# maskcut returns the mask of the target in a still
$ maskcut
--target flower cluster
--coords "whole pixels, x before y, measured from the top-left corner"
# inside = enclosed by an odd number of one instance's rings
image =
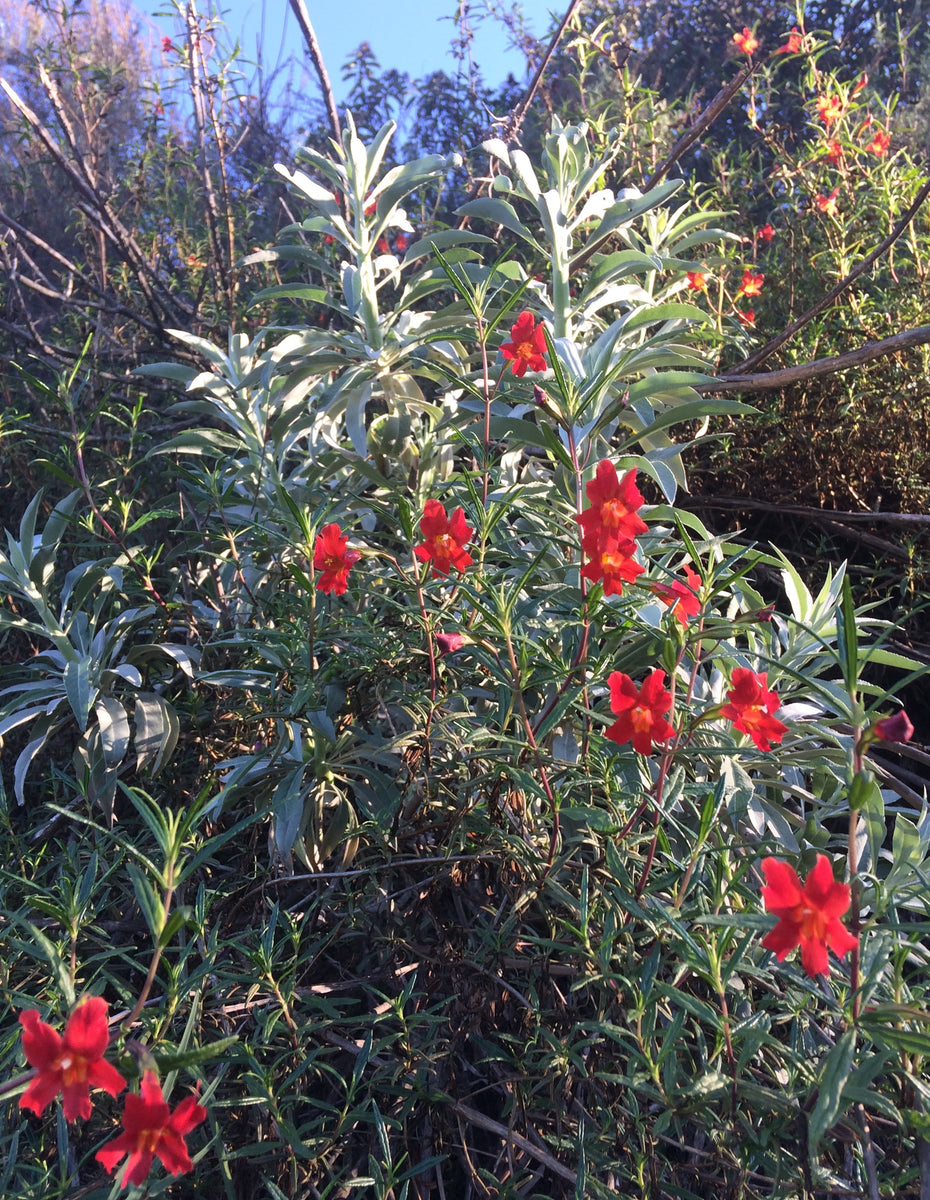
[[[839,919],[850,907],[850,887],[835,881],[829,859],[824,855],[818,855],[816,864],[803,887],[794,868],[788,863],[772,858],[763,859],[762,870],[767,883],[762,889],[762,897],[767,911],[779,918],[777,926],[762,940],[762,945],[775,953],[778,961],[782,961],[797,945],[801,947],[802,966],[810,977],[828,972],[828,947],[841,957],[856,947],[857,940]]]
[[[804,50],[804,35],[797,27],[793,26],[788,36],[788,41],[775,52],[778,54],[793,53],[802,53]]]
[[[844,112],[844,105],[842,99],[835,94],[817,96],[815,103],[818,117],[827,128],[839,121]]]
[[[19,1015],[24,1055],[34,1074],[21,1097],[20,1106],[40,1116],[51,1101],[62,1094],[64,1116],[69,1123],[92,1115],[91,1089],[98,1088],[115,1097],[128,1086],[125,1077],[104,1057],[110,1041],[106,1002],[100,997],[87,997],[76,1006],[67,1021],[63,1036],[41,1019],[35,1010],[26,1010]],[[122,1181],[123,1185],[140,1185],[146,1180],[156,1155],[170,1173],[176,1176],[193,1169],[184,1137],[206,1118],[206,1110],[191,1095],[180,1102],[173,1114],[164,1100],[159,1082],[152,1070],[144,1073],[139,1096],[127,1095],[122,1118],[124,1132],[100,1149],[95,1156],[111,1173],[119,1160],[129,1155]]]
[[[65,1119],[70,1122],[89,1118],[92,1110],[90,1096],[91,1088],[99,1088],[116,1097],[126,1086],[126,1079],[103,1057],[110,1041],[106,1002],[97,996],[82,1001],[71,1014],[62,1036],[41,1019],[35,1010],[26,1010],[19,1015],[24,1053],[27,1062],[36,1072],[20,1099],[20,1107],[28,1109],[40,1116],[50,1102],[62,1094]]]
[[[637,512],[645,501],[636,484],[636,470],[630,470],[620,479],[614,465],[608,460],[603,460],[597,467],[595,478],[588,483],[586,490],[590,506],[576,517],[582,528],[582,548],[587,560],[580,574],[590,582],[602,582],[605,595],[621,594],[624,583],[632,583],[645,569],[635,558],[636,536],[648,528]]]
[[[325,593],[343,594],[347,591],[349,570],[361,557],[360,551],[348,547],[348,537],[342,534],[339,524],[333,523],[324,527],[315,542],[313,562],[314,569],[323,572],[316,584],[317,589]]]
[[[420,561],[432,562],[432,576],[447,575],[452,568],[461,571],[474,562],[465,547],[475,531],[466,524],[464,510],[459,506],[449,518],[444,507],[439,501],[431,499],[426,502],[420,528],[425,540],[413,549]]]
[[[769,751],[773,743],[780,743],[787,727],[773,715],[780,707],[779,697],[767,687],[767,672],[757,673],[748,668],[735,667],[732,674],[732,687],[727,694],[728,703],[721,708],[721,715],[731,720],[738,731],[748,734],[759,749]]]
[[[743,27],[742,31],[734,33],[732,37],[732,41],[738,51],[750,56],[758,49],[760,43],[754,34],[752,30],[747,27]]]
[[[829,195],[819,194],[816,198],[815,202],[819,211],[829,216],[837,216],[837,209],[839,192],[839,188],[837,185]]]
[[[512,374],[517,377],[523,377],[527,371],[540,372],[547,370],[545,356],[547,350],[544,328],[541,322],[537,325],[531,312],[523,311],[511,329],[511,341],[501,345],[501,353],[504,359],[512,362]]]
[[[612,672],[608,678],[611,711],[618,718],[606,731],[606,736],[618,744],[632,743],[634,750],[646,755],[651,754],[655,743],[665,743],[674,736],[674,730],[665,717],[672,703],[672,695],[665,687],[665,673],[660,669],[654,669],[639,689],[630,677],[620,672]]]
[[[698,615],[701,608],[700,594],[701,579],[688,565],[684,565],[685,581],[676,580],[670,583],[658,581],[651,584],[650,589],[661,601],[669,607],[669,612],[683,625],[687,625],[690,618]]]
[[[125,1186],[139,1186],[147,1179],[156,1155],[172,1175],[177,1176],[192,1170],[194,1166],[183,1138],[207,1117],[206,1109],[192,1096],[185,1097],[172,1113],[164,1098],[160,1084],[152,1070],[143,1073],[139,1096],[130,1094],[126,1099],[122,1120],[123,1132],[96,1152],[96,1158],[111,1174],[122,1159],[128,1156],[121,1182]]]

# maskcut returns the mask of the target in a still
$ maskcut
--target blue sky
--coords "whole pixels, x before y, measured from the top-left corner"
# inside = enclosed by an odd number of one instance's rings
[[[459,5],[453,0],[344,0],[307,0],[307,5],[338,100],[342,96],[341,64],[360,42],[368,40],[382,67],[406,71],[415,77],[437,69],[453,70],[456,65],[448,47],[456,31],[452,18]],[[287,0],[217,0],[230,34],[239,39],[245,57],[254,60],[259,39],[263,44],[262,58],[266,68],[291,55],[302,58],[302,41]],[[518,51],[507,48],[507,34],[498,23],[489,18],[476,24],[476,35],[472,53],[489,85],[501,82],[510,71],[522,80],[525,62]],[[521,7],[530,30],[538,39],[544,36],[551,25],[551,0],[522,0]],[[171,20],[153,17],[161,35],[176,33]],[[473,15],[486,11],[482,0],[470,0]]]

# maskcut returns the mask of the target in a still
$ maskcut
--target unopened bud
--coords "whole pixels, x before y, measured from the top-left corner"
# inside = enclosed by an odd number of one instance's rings
[[[442,654],[452,653],[460,649],[466,639],[460,633],[454,632],[448,633],[438,632],[435,636],[436,641]]]
[[[901,743],[910,741],[915,729],[906,713],[903,709],[892,716],[880,719],[874,726],[874,733],[881,741],[889,743]]]

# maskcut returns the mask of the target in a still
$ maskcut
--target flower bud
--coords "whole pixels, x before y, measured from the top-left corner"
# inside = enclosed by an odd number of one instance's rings
[[[889,743],[902,743],[910,741],[915,729],[906,713],[903,709],[892,716],[880,719],[874,726],[874,733],[881,741]]]

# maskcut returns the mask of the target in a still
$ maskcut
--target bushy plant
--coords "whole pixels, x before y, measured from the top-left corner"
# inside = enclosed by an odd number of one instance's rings
[[[120,618],[152,581],[140,538],[117,547],[93,507],[72,553],[107,545],[110,562],[76,567],[60,595],[51,562],[82,497],[55,508],[38,536],[38,499],[0,565],[10,585],[5,626],[44,643],[17,668],[6,721],[26,712],[31,688],[48,707],[27,717],[84,738],[94,709],[106,783],[105,804],[50,746],[51,815],[23,788],[3,816],[12,853],[0,880],[7,929],[3,982],[20,1021],[4,1025],[5,1089],[36,1117],[11,1109],[2,1189],[21,1196],[111,1195],[121,1181],[181,1195],[270,1196],[725,1196],[905,1193],[925,1180],[927,806],[896,764],[913,730],[891,693],[870,681],[876,667],[920,671],[886,646],[888,627],[854,604],[844,568],[811,589],[785,556],[718,535],[681,504],[686,457],[718,417],[744,414],[741,402],[714,395],[713,359],[744,327],[715,317],[692,284],[733,244],[724,222],[688,200],[682,181],[611,187],[623,143],[554,119],[535,157],[497,137],[486,140],[490,193],[462,205],[459,226],[416,237],[408,213],[457,163],[437,156],[384,168],[392,126],[365,143],[351,120],[330,154],[309,146],[286,177],[296,221],[252,266],[296,265],[306,280],[269,282],[253,302],[306,307],[310,319],[214,341],[180,330],[176,341],[197,360],[143,367],[180,387],[179,412],[197,423],[156,448],[181,479],[151,614]],[[148,741],[133,657],[154,646],[183,669],[146,685],[163,707],[162,738]],[[108,753],[108,719],[122,712],[120,754]],[[120,1081],[132,1090],[114,1141]],[[128,757],[130,692],[135,696],[134,762]]]

